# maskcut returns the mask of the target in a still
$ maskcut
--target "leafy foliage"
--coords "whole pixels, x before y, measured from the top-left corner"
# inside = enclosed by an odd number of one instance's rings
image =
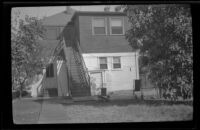
[[[38,40],[43,38],[44,30],[44,29],[40,20],[35,17],[32,17],[26,16],[24,20],[19,17],[20,12],[12,16],[11,35],[11,44],[12,64],[12,76],[13,88],[19,87],[21,91],[23,89],[24,89],[26,81],[38,73],[41,73],[43,64],[39,56],[42,48],[38,42]]]
[[[158,87],[165,89],[170,89],[174,88],[179,89],[179,86],[182,91],[186,88],[192,89],[193,83],[193,55],[192,32],[192,18],[190,12],[190,7],[187,5],[126,5],[128,6],[123,6],[124,10],[127,14],[129,18],[129,22],[131,23],[131,29],[127,31],[126,36],[131,46],[135,49],[139,49],[142,55],[147,58],[144,58],[147,63],[143,64],[143,67],[148,67],[150,80],[154,82]],[[148,60],[145,59],[148,58]]]

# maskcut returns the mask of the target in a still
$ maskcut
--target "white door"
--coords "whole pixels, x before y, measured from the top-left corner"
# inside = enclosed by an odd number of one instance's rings
[[[100,95],[101,91],[100,88],[102,88],[103,82],[102,73],[100,72],[95,72],[97,73],[92,73],[90,74],[91,80],[91,95]]]

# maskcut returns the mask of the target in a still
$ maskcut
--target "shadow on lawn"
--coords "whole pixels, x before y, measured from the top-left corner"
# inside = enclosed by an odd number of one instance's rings
[[[193,105],[193,101],[177,101],[161,100],[143,100],[129,99],[125,99],[111,100],[106,102],[104,101],[84,101],[74,102],[70,99],[62,98],[51,98],[49,99],[42,99],[34,100],[35,102],[42,103],[45,101],[46,103],[55,104],[61,104],[66,106],[69,105],[79,105],[96,106],[100,107],[109,106],[115,106],[113,105],[120,106],[137,105],[144,105],[153,106],[170,105],[178,105],[182,104],[184,105],[188,105],[192,106]]]
[[[57,104],[70,103],[68,102],[72,99],[60,97],[54,97],[52,98],[42,98],[33,100],[33,101],[38,103],[43,104],[44,102],[52,104]]]
[[[113,105],[120,106],[136,105],[141,105],[154,106],[169,105],[173,105],[178,104],[176,105],[180,104],[193,106],[193,102],[191,101],[171,101],[155,100],[140,100],[128,99],[124,100],[126,99],[123,100],[114,100],[106,102],[99,101],[77,102],[72,104],[77,105],[81,105],[96,106],[100,107],[103,106],[101,107],[108,106],[115,106]],[[62,104],[65,105],[69,105],[67,104]]]

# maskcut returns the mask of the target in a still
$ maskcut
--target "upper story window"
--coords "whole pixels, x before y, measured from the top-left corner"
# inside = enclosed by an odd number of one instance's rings
[[[121,67],[121,61],[120,57],[113,57],[113,69],[120,69]]]
[[[93,18],[92,23],[93,34],[96,35],[105,35],[106,33],[106,23],[105,18]]]
[[[50,27],[46,27],[46,39],[52,40],[56,40],[58,37],[61,31],[59,30],[62,30],[58,27],[52,27],[48,26]]]
[[[54,77],[54,70],[53,63],[51,63],[48,67],[47,65],[46,72],[46,76],[47,78]]]
[[[123,35],[124,33],[124,28],[123,23],[124,25],[123,20],[123,18],[110,18],[110,34],[113,35]]]
[[[107,57],[99,57],[100,69],[108,69],[107,61]]]

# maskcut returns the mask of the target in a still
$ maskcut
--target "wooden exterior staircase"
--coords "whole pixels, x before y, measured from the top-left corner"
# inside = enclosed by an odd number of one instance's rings
[[[78,97],[91,96],[90,87],[90,77],[85,64],[84,60],[82,56],[82,52],[77,39],[77,35],[75,33],[75,28],[72,22],[65,27],[65,28],[62,34],[64,39],[67,52],[66,51],[67,55],[66,56],[68,60],[69,70],[69,74],[70,86],[69,84],[70,92],[72,97]]]
[[[90,90],[90,78],[84,61],[81,52],[81,50],[78,44],[76,43],[74,44],[73,44],[71,56],[71,84],[70,88],[72,97],[78,97],[89,96],[91,95]]]

